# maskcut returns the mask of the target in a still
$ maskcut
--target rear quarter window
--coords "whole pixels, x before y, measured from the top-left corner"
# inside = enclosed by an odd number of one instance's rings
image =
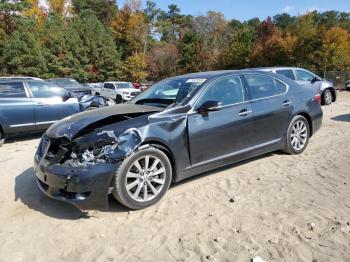
[[[2,82],[4,83],[0,83],[0,98],[25,98],[26,96],[25,90],[22,82]]]

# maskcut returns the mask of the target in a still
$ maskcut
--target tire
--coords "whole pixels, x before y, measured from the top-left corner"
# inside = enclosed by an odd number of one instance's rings
[[[0,147],[4,144],[5,140],[3,138],[3,134],[1,128],[0,129]]]
[[[289,125],[285,139],[285,147],[284,151],[289,154],[295,155],[296,154],[301,154],[306,148],[307,147],[310,136],[310,127],[308,122],[306,118],[300,115],[296,115],[292,120]],[[300,126],[300,129],[298,129],[298,126]],[[298,142],[299,144],[301,146],[298,146]],[[295,141],[298,140],[299,142]]]
[[[118,95],[116,96],[116,100],[115,100],[117,104],[119,104],[123,103],[123,99],[122,96]]]
[[[116,172],[114,189],[112,192],[113,196],[123,205],[131,209],[141,209],[146,208],[156,203],[164,196],[170,185],[172,180],[172,167],[170,162],[165,153],[158,149],[151,147],[136,152],[132,154],[124,160]],[[145,169],[147,156],[148,158],[148,168]],[[156,160],[160,160],[158,164],[156,162]]]
[[[333,99],[333,95],[330,89],[326,89],[323,93],[322,98],[322,104],[325,105],[330,105],[332,103]]]

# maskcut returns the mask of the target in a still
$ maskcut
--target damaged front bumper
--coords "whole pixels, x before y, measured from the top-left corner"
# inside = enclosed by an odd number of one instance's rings
[[[38,153],[35,157],[34,168],[38,186],[42,192],[51,198],[67,202],[74,205],[80,209],[84,210],[95,209],[104,210],[108,209],[108,193],[116,171],[120,163],[101,163],[89,166],[79,167],[75,167],[59,165],[48,165],[44,160],[40,163]]]

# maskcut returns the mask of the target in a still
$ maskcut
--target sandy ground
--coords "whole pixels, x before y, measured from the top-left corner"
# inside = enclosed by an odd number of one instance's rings
[[[0,261],[167,261],[248,261],[257,255],[267,261],[350,261],[350,93],[341,93],[336,104],[324,108],[324,123],[320,131],[312,138],[306,151],[300,156],[290,156],[277,152],[193,178],[173,186],[159,204],[142,211],[129,211],[113,201],[109,212],[90,211],[86,215],[68,204],[50,199],[43,195],[36,186],[33,174],[32,161],[39,139],[35,137],[9,142],[0,148]]]

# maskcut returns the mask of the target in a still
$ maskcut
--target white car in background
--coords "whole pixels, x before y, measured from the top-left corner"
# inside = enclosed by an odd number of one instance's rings
[[[94,87],[92,93],[93,91],[93,94],[102,96],[106,98],[115,99],[116,103],[122,103],[126,101],[128,101],[137,96],[141,91],[137,89],[134,88],[132,83],[130,82],[120,82],[112,81],[110,82],[105,82],[102,87]]]

